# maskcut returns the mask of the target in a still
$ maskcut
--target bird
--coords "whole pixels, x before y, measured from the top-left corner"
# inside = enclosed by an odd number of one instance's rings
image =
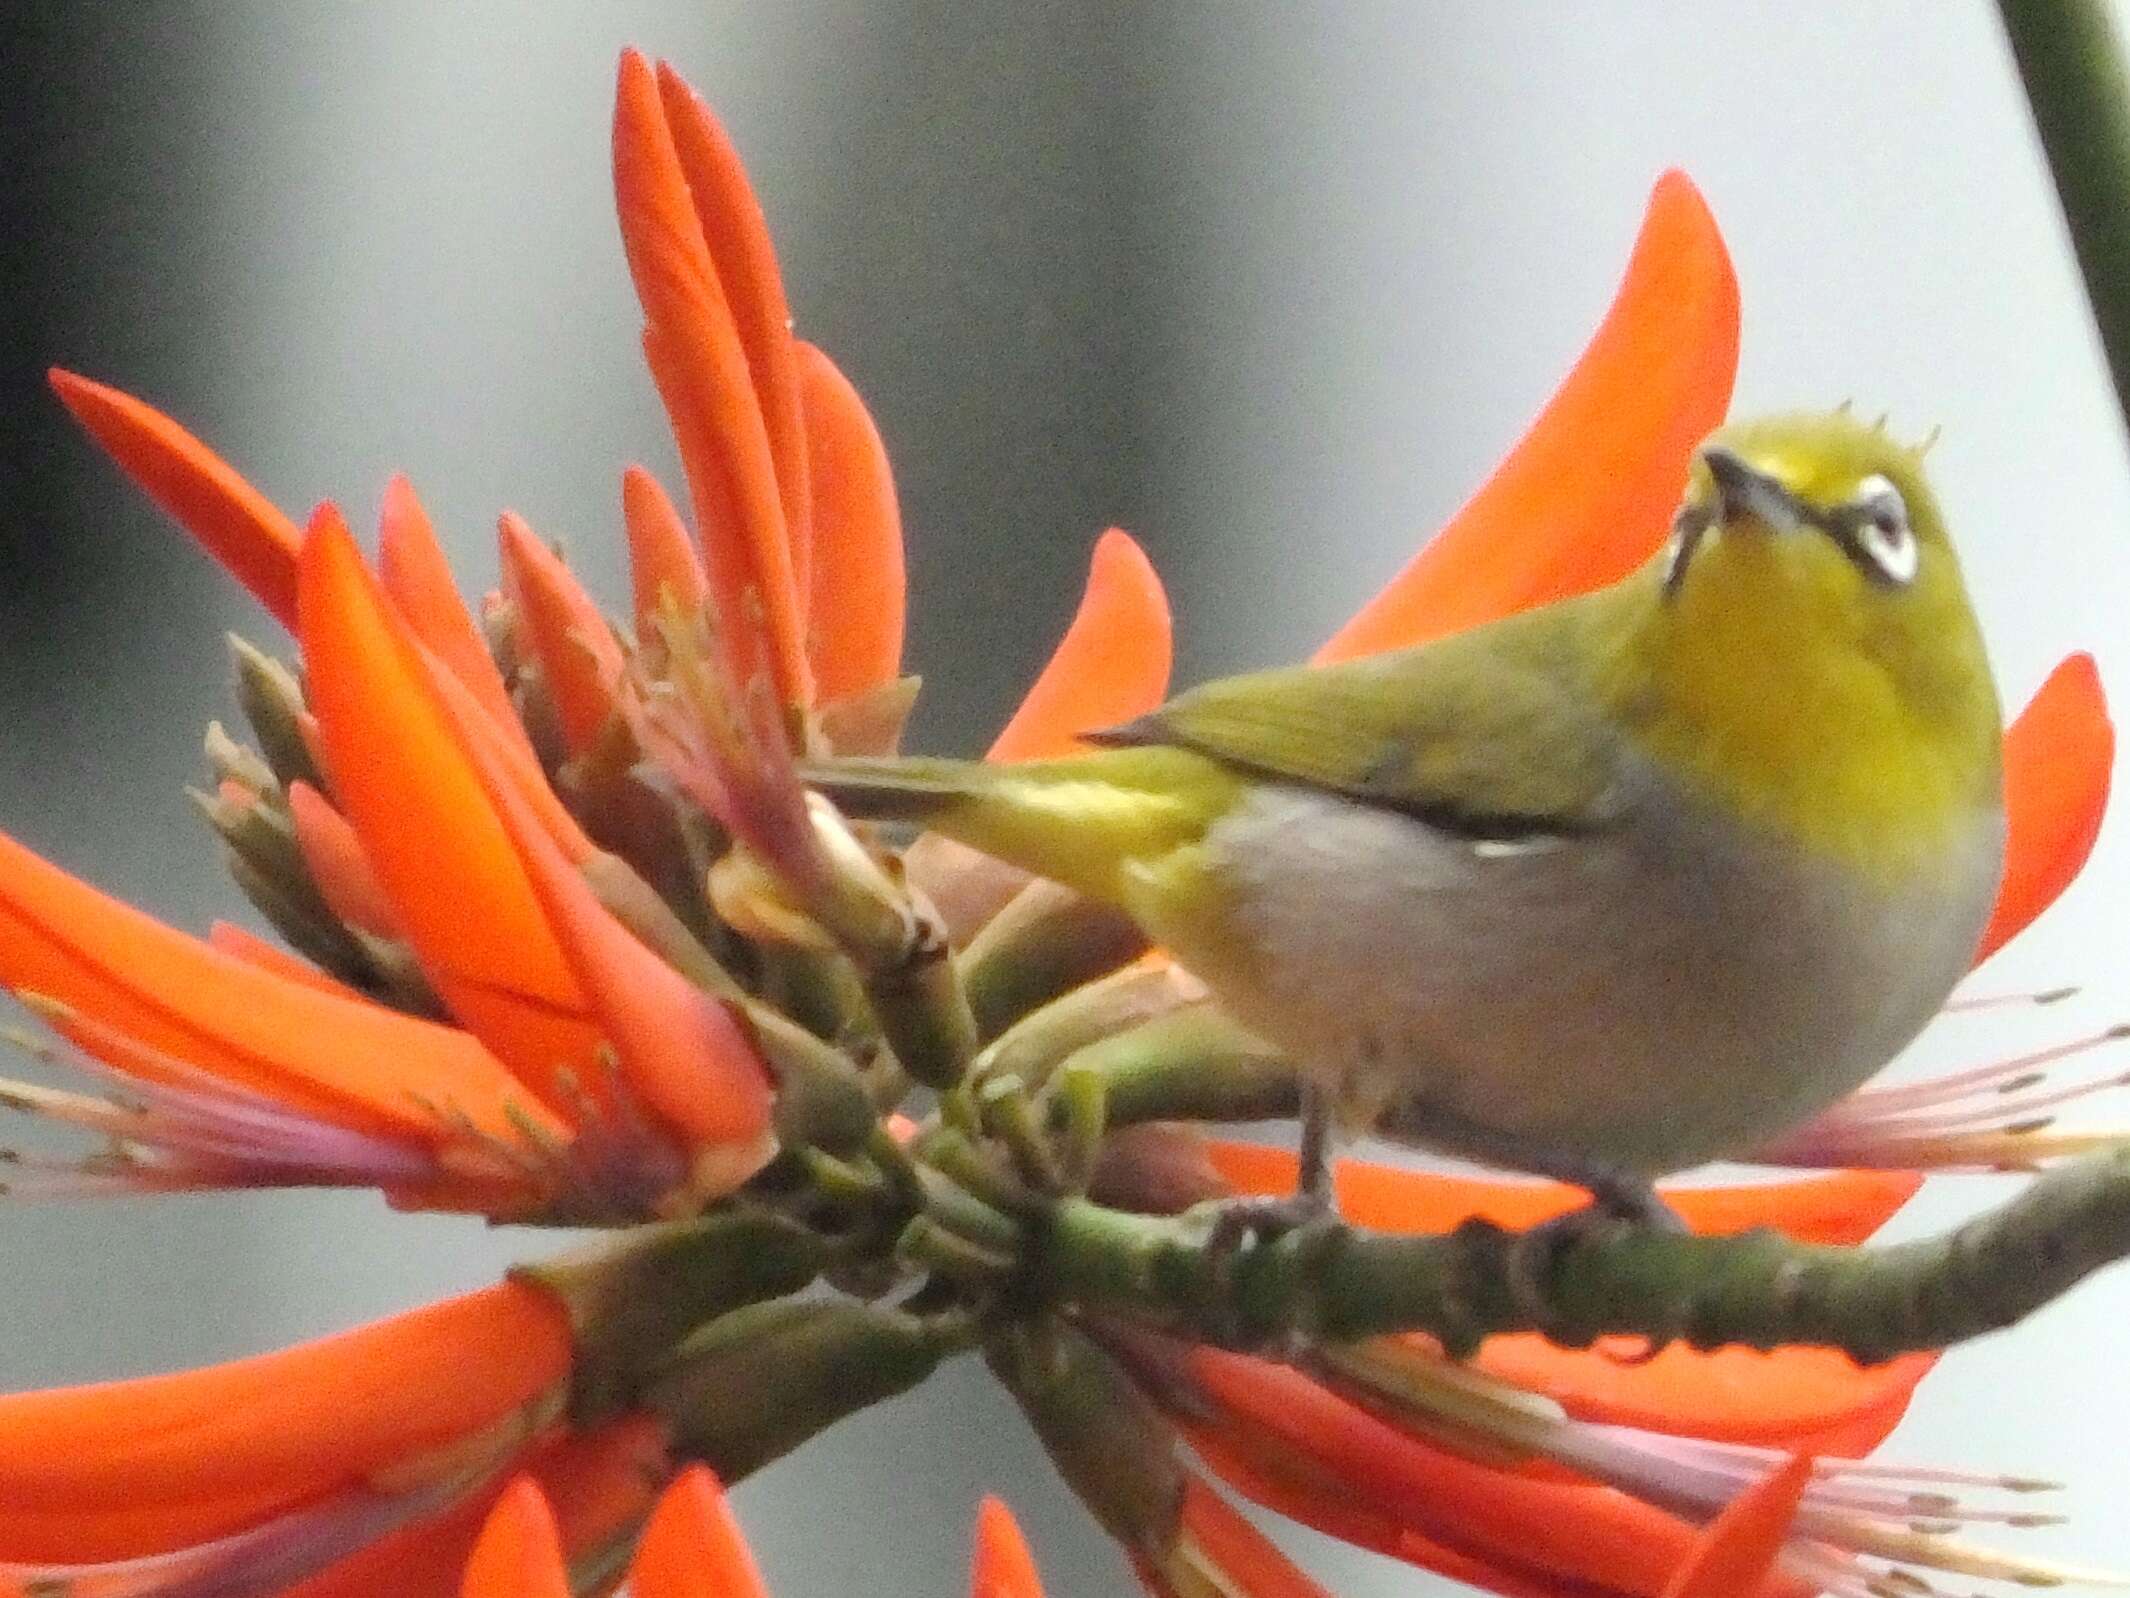
[[[1844,411],[1781,414],[1721,428],[1695,450],[1667,542],[1617,583],[1405,649],[1324,667],[1267,670],[1206,683],[1064,757],[1016,764],[894,757],[816,762],[807,778],[853,816],[917,823],[1121,909],[1205,984],[1231,1016],[1295,1061],[1303,1089],[1300,1206],[1330,1205],[1332,1142],[1372,1130],[1436,1153],[1582,1186],[1595,1214],[1664,1223],[1656,1178],[1739,1155],[1804,1122],[1872,1077],[1922,1029],[1969,966],[1999,883],[2004,833],[1999,704],[1981,632],[1920,451]]]

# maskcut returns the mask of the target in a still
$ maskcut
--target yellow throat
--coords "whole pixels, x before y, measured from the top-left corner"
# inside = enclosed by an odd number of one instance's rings
[[[1698,459],[1672,543],[1629,583],[1596,598],[1591,615],[1596,688],[1640,747],[1724,811],[1878,878],[1900,879],[1940,858],[1947,839],[1999,804],[2000,712],[1982,641],[1940,513],[1922,475],[1920,452],[1841,414],[1773,417],[1717,434]]]

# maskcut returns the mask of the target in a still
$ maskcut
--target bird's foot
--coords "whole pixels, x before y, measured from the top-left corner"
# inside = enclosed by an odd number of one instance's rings
[[[1329,1189],[1305,1189],[1284,1197],[1253,1196],[1214,1201],[1203,1206],[1212,1220],[1203,1247],[1212,1279],[1223,1284],[1231,1283],[1242,1260],[1260,1250],[1285,1242],[1307,1258],[1336,1235],[1340,1223],[1335,1203]],[[1312,1342],[1298,1327],[1268,1331],[1236,1324],[1224,1328],[1220,1341],[1251,1348],[1263,1357],[1294,1363],[1309,1351]]]
[[[1560,1259],[1575,1248],[1626,1229],[1640,1229],[1670,1236],[1686,1232],[1686,1224],[1645,1179],[1606,1172],[1586,1174],[1582,1182],[1591,1195],[1589,1204],[1523,1231],[1511,1246],[1507,1262],[1507,1284],[1515,1304],[1537,1326],[1553,1318],[1548,1285]],[[1662,1351],[1663,1343],[1655,1343],[1629,1362],[1644,1362]]]
[[[1281,1197],[1251,1196],[1216,1201],[1205,1206],[1212,1220],[1204,1247],[1211,1263],[1221,1272],[1248,1247],[1262,1247],[1287,1236],[1327,1226],[1336,1222],[1336,1207],[1329,1191],[1305,1190]]]
[[[1316,1083],[1304,1081],[1302,1096],[1296,1191],[1283,1197],[1256,1195],[1218,1201],[1206,1207],[1212,1211],[1212,1222],[1205,1248],[1216,1275],[1223,1277],[1246,1246],[1261,1247],[1295,1234],[1322,1233],[1336,1223],[1336,1197],[1332,1166],[1333,1121],[1330,1101]]]

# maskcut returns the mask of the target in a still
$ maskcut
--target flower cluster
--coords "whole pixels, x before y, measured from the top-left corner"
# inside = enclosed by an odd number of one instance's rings
[[[2035,1524],[2034,1483],[1871,1462],[1935,1358],[1920,1352],[1865,1369],[1831,1348],[1564,1347],[1527,1332],[1453,1350],[1422,1334],[1249,1352],[1048,1293],[1029,1251],[1061,1198],[1145,1219],[1292,1185],[1293,1157],[1188,1125],[1293,1112],[1294,1075],[1116,915],[943,843],[852,826],[797,780],[804,757],[892,749],[916,688],[902,673],[902,530],[886,450],[853,385],[793,325],[760,209],[724,131],[670,67],[621,63],[612,167],[647,359],[686,473],[686,514],[641,466],[621,475],[634,616],[617,628],[521,517],[501,518],[502,590],[468,608],[411,485],[386,487],[373,560],[329,503],[298,526],[178,424],[118,390],[55,371],[57,394],[100,444],[288,630],[297,659],[239,644],[236,676],[251,743],[213,729],[202,809],[277,945],[227,924],[198,939],[153,921],[0,836],[0,977],[51,1033],[23,1045],[92,1085],[0,1084],[0,1107],[93,1137],[90,1154],[13,1153],[6,1185],[20,1199],[312,1185],[377,1189],[395,1206],[602,1230],[600,1242],[483,1290],[300,1348],[202,1371],[0,1399],[0,1590],[97,1598],[363,1593],[759,1592],[709,1472],[735,1480],[964,1350],[979,1350],[1151,1591],[1180,1598],[1317,1592],[1220,1489],[1387,1556],[1520,1598],[1693,1598],[1932,1591],[1922,1568],[2045,1585],[2069,1573],[1967,1543],[1968,1526]],[[1486,486],[1319,655],[1330,661],[1408,644],[1613,581],[1657,547],[1694,447],[1726,410],[1738,346],[1738,294],[1719,234],[1689,182],[1661,180],[1616,300],[1565,384]],[[1696,1232],[1860,1243],[1912,1196],[1924,1167],[2031,1167],[2108,1139],[2051,1127],[2057,1105],[2107,1083],[2046,1074],[2104,1037],[1917,1086],[1868,1090],[1761,1154],[1808,1176],[1667,1195]],[[2071,656],[2006,733],[2010,847],[1984,956],[2033,919],[2080,870],[2104,808],[2114,747],[2093,664]],[[1144,554],[1118,531],[1099,539],[1080,610],[991,756],[1039,757],[1154,706],[1168,689],[1169,610]],[[1419,1234],[1534,1226],[1576,1202],[1568,1189],[1347,1164],[1341,1211],[1355,1225]],[[1009,1517],[986,1506],[974,1587],[987,1598],[1040,1591]]]

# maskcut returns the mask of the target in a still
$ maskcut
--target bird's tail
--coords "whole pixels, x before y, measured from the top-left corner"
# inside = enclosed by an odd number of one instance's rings
[[[990,778],[1001,769],[980,762],[920,757],[851,757],[807,762],[801,766],[801,780],[829,796],[848,814],[869,820],[904,821],[929,825],[943,812],[966,803],[995,786]]]
[[[1198,840],[1220,801],[1224,784],[1206,761],[1180,750],[1135,747],[1018,765],[931,758],[848,758],[808,763],[801,777],[855,817],[916,823],[1099,899],[1122,902],[1121,867],[1132,859],[1151,859]]]

